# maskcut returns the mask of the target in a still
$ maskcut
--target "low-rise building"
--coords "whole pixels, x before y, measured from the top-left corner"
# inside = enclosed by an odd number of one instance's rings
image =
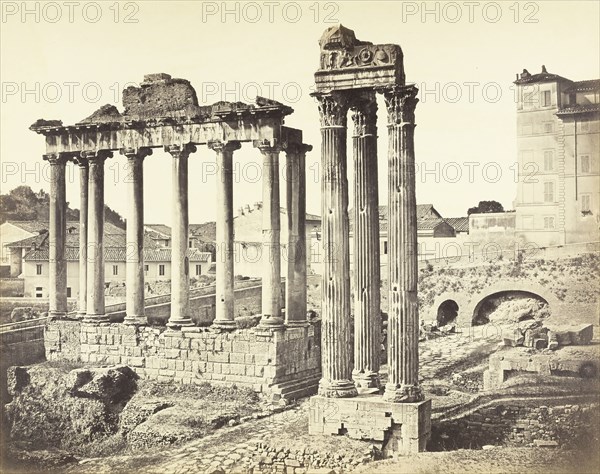
[[[48,298],[49,276],[49,235],[46,227],[37,235],[7,244],[16,265],[10,267],[13,274],[24,281],[24,297]],[[104,240],[105,284],[124,283],[126,278],[126,264],[127,252],[125,231],[106,222]],[[147,283],[170,280],[171,276],[171,249],[159,246],[154,240],[145,235],[144,244],[144,260],[145,278]],[[65,257],[67,262],[67,297],[77,297],[79,290],[79,223],[69,222],[67,228]],[[212,254],[191,247],[188,252],[191,278],[207,274],[212,263]]]

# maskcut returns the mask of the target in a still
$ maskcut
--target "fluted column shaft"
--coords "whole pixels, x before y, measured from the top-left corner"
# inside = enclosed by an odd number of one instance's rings
[[[388,260],[389,276],[388,356],[389,364],[389,374],[385,394],[386,399],[397,402],[414,402],[423,400],[423,393],[419,385],[418,374],[418,346],[419,330],[417,288],[418,273],[417,258],[417,230],[415,185],[414,122],[417,88],[412,85],[389,90],[384,92],[388,114],[389,150],[389,181],[388,214],[389,256]]]
[[[233,152],[241,147],[240,142],[211,142],[208,147],[216,152],[217,168],[217,197],[216,242],[216,316],[212,326],[222,329],[235,329],[234,310],[234,232],[233,209]]]
[[[321,156],[322,164],[321,168],[322,230],[324,257],[322,283],[322,377],[319,384],[319,395],[327,397],[353,397],[358,393],[352,378],[353,349],[351,342],[351,324],[349,242],[347,159],[346,149],[348,104],[344,96],[315,94],[319,105],[322,141]]]
[[[281,262],[280,239],[280,201],[279,178],[279,147],[268,144],[257,144],[263,156],[263,166],[262,195],[263,199],[262,214],[262,258],[263,266],[262,289],[262,315],[260,326],[279,329],[283,327],[283,319],[281,315]]]
[[[172,242],[171,255],[171,313],[167,326],[172,329],[179,329],[184,326],[193,326],[190,315],[189,300],[189,268],[188,245],[189,235],[188,180],[188,155],[196,150],[195,145],[187,144],[185,145],[177,145],[165,146],[165,150],[172,155],[172,233],[171,238]]]
[[[68,310],[67,299],[67,268],[65,256],[66,242],[66,185],[65,174],[67,158],[64,154],[57,153],[44,155],[44,159],[50,163],[50,198],[49,221],[49,315],[55,317],[65,316]]]
[[[78,314],[80,318],[84,318],[87,311],[87,257],[88,235],[88,182],[89,170],[87,160],[80,156],[77,160],[80,172],[80,207],[79,252],[79,293]]]
[[[286,190],[286,199],[288,230],[287,266],[286,289],[286,313],[285,324],[289,326],[304,326],[308,324],[306,316],[307,304],[307,286],[306,211],[306,183],[305,166],[306,152],[311,150],[313,146],[301,144],[290,144],[286,149],[286,179],[287,183]]]
[[[89,164],[88,197],[88,237],[87,260],[87,310],[85,321],[92,323],[108,322],[108,318],[105,314],[105,295],[104,291],[105,277],[103,245],[104,237],[104,163],[107,158],[112,157],[112,153],[104,151],[83,153]]]
[[[120,152],[127,157],[129,170],[127,187],[128,201],[128,206],[126,226],[126,316],[124,320],[124,324],[140,325],[147,324],[147,319],[145,315],[145,285],[143,245],[144,233],[143,163],[145,157],[153,153],[149,147],[138,149],[124,149]]]
[[[370,388],[379,387],[379,380],[381,336],[380,287],[380,270],[378,194],[377,136],[376,116],[377,108],[375,92],[365,92],[356,98],[352,116],[354,124],[353,149],[354,167],[354,190],[355,200],[354,205],[353,272],[354,320],[354,363],[353,378],[357,386]]]

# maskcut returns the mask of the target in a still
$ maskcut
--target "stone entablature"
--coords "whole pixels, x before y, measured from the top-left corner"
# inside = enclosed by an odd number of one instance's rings
[[[305,395],[315,390],[320,376],[320,322],[314,322],[304,327],[291,327],[283,331],[255,328],[224,332],[208,328],[186,327],[177,332],[163,327],[140,326],[117,324],[90,325],[76,321],[55,321],[48,323],[44,335],[47,359],[79,361],[92,365],[106,365],[121,364],[131,366],[140,376],[164,382],[195,383],[205,382],[243,386],[274,397]]]

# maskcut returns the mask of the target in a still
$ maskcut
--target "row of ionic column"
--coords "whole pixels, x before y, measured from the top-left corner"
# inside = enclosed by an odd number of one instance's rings
[[[328,397],[351,397],[357,395],[357,387],[379,388],[380,351],[381,344],[380,277],[377,160],[376,96],[373,90],[315,93],[319,105],[322,141],[322,230],[325,255],[322,280],[322,378],[319,385],[319,394]],[[417,89],[413,85],[383,90],[388,114],[389,149],[388,154],[388,281],[389,285],[388,336],[388,357],[389,373],[384,397],[391,401],[415,402],[424,399],[418,383],[418,333],[416,227],[416,213],[413,132]],[[346,142],[347,136],[347,114],[351,109],[354,125],[353,141],[354,189],[355,202],[353,207],[354,237],[352,285],[350,279],[348,193]],[[354,317],[354,330],[352,335],[352,313]]]
[[[67,314],[66,233],[66,206],[65,169],[67,161],[74,161],[80,167],[80,200],[79,316],[86,322],[95,323],[109,322],[105,312],[104,243],[104,161],[113,155],[109,149],[95,152],[44,154],[51,167],[49,243],[50,316],[59,317]],[[285,144],[288,220],[288,268],[286,282],[285,319],[282,315],[281,284],[279,162],[280,147],[260,142],[258,146],[263,156],[263,219],[262,226],[264,265],[262,284],[262,326],[275,329],[306,324],[306,245],[305,218],[306,208],[305,177],[305,155],[312,147],[302,144]],[[172,157],[171,310],[168,325],[172,330],[193,325],[190,307],[190,284],[188,246],[189,236],[188,173],[188,157],[197,150],[193,144],[165,146]],[[234,293],[233,152],[240,148],[240,142],[219,142],[207,145],[215,151],[218,166],[216,244],[216,317],[213,324],[218,329],[235,329],[234,312]],[[144,229],[143,168],[144,157],[152,154],[151,148],[121,149],[128,160],[129,169],[127,190],[128,200],[126,235],[126,324],[147,324],[144,301]]]

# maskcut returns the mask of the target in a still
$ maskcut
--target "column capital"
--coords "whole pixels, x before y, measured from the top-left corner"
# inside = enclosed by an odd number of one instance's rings
[[[388,114],[388,125],[403,124],[414,124],[415,118],[415,107],[419,100],[416,96],[418,92],[418,88],[412,84],[405,86],[400,86],[383,89],[381,91],[383,94]]]
[[[113,157],[113,152],[110,150],[87,150],[81,152],[78,159],[86,160],[89,163],[97,162],[98,163],[103,163],[105,160]]]
[[[286,154],[304,154],[313,150],[313,146],[308,144],[302,143],[287,143],[282,146],[282,150],[286,152]]]
[[[52,165],[66,165],[67,162],[73,159],[73,154],[64,152],[57,152],[55,153],[50,153],[42,155],[44,161],[48,161]]]
[[[349,95],[339,92],[332,92],[328,94],[322,93],[315,93],[310,94],[317,99],[320,118],[322,128],[329,127],[346,127],[347,121],[347,113],[350,106]]]
[[[354,136],[359,137],[369,135],[376,135],[377,131],[377,108],[376,95],[372,90],[355,95],[351,109],[352,113],[351,117],[354,124]]]
[[[124,155],[129,159],[142,159],[153,154],[152,148],[146,147],[142,147],[136,148],[126,147],[119,150],[120,155]]]
[[[275,140],[271,141],[267,139],[262,140],[253,140],[253,146],[259,149],[263,154],[274,153],[279,153],[282,149],[282,145]]]
[[[191,143],[183,144],[164,145],[164,151],[172,155],[174,158],[187,157],[192,153],[196,152],[197,149],[195,145]]]
[[[207,143],[208,148],[218,153],[231,152],[241,149],[241,143],[238,141],[228,141],[214,140]]]

